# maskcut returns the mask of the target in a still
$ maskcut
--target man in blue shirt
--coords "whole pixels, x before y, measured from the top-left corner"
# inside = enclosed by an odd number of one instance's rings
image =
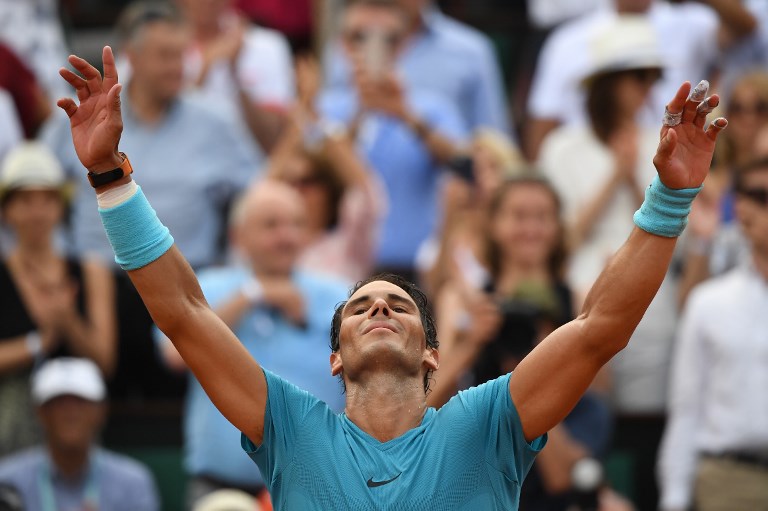
[[[221,262],[225,207],[234,195],[243,189],[258,170],[256,155],[249,150],[247,133],[237,132],[233,121],[222,116],[198,97],[183,92],[183,57],[188,39],[181,19],[172,11],[160,6],[146,6],[125,11],[120,21],[124,54],[132,69],[122,104],[123,118],[122,148],[135,156],[136,165],[141,167],[143,189],[153,202],[160,216],[173,230],[180,248],[192,266],[198,268]],[[72,205],[72,241],[76,252],[98,257],[107,264],[112,264],[112,251],[99,223],[94,199],[72,146],[66,119],[62,118],[48,128],[44,136],[66,168],[78,181],[77,193]]]
[[[78,510],[157,511],[159,507],[158,496],[152,476],[146,468],[134,460],[97,447],[95,443],[106,416],[106,388],[97,366],[88,359],[58,358],[47,362],[32,376],[32,393],[45,434],[45,446],[29,449],[0,460],[0,482],[12,484],[21,495],[26,510],[33,511]]]
[[[295,265],[306,240],[306,214],[301,196],[287,184],[269,180],[254,184],[237,203],[230,224],[233,248],[243,263],[204,270],[197,274],[205,297],[211,307],[229,326],[251,355],[258,358],[264,367],[300,388],[312,393],[334,411],[340,412],[345,404],[338,381],[327,370],[329,318],[337,304],[346,297],[347,285],[341,281],[315,273],[296,270]],[[240,448],[240,433],[213,405],[198,380],[191,375],[184,414],[185,469],[191,478],[188,494],[191,505],[212,491],[222,488],[238,488],[257,496],[266,484],[257,469]],[[187,368],[168,338],[162,337],[161,349],[168,365],[176,370]]]
[[[400,5],[405,24],[405,46],[398,59],[397,66],[409,88],[415,88],[440,94],[461,112],[462,119],[471,131],[484,127],[493,128],[509,134],[509,116],[502,78],[494,48],[488,38],[479,31],[442,14],[431,0],[392,0],[362,1],[358,0],[350,4],[390,6],[395,9]],[[353,79],[351,66],[345,58],[340,44],[333,44],[328,47],[325,57],[325,71],[328,88],[350,87]]]
[[[354,75],[352,88],[330,88],[321,95],[318,108],[325,117],[352,126],[359,150],[380,177],[386,188],[389,207],[383,220],[376,258],[376,268],[412,277],[417,251],[423,242],[435,233],[440,217],[439,190],[445,176],[443,164],[454,157],[467,135],[465,125],[455,104],[442,95],[428,89],[404,83],[394,70],[395,57],[403,50],[406,38],[406,21],[402,11],[393,2],[354,2],[343,11],[340,37],[344,60],[352,64]],[[376,49],[378,38],[385,47]],[[371,52],[382,52],[379,56],[370,56]]]
[[[334,313],[331,331],[331,373],[341,377],[346,389],[345,414],[336,415],[322,402],[261,367],[207,304],[193,273],[129,173],[130,162],[118,152],[120,129],[119,93],[121,89],[110,48],[103,49],[104,77],[84,60],[71,56],[69,61],[84,77],[62,68],[61,75],[77,89],[80,104],[65,98],[57,103],[70,117],[74,145],[94,181],[103,222],[121,266],[127,271],[162,331],[170,338],[217,408],[243,435],[243,444],[260,466],[277,509],[316,510],[516,509],[521,485],[535,453],[544,445],[546,432],[561,421],[576,404],[602,366],[624,348],[664,278],[678,237],[684,228],[691,203],[708,172],[718,133],[728,124],[722,117],[703,129],[709,109],[717,106],[718,97],[704,99],[707,87],[683,84],[668,106],[654,163],[659,172],[634,220],[637,225],[594,286],[579,317],[546,337],[511,373],[457,395],[438,411],[426,407],[426,395],[432,372],[439,368],[436,330],[423,292],[395,277],[379,277],[360,283]]]

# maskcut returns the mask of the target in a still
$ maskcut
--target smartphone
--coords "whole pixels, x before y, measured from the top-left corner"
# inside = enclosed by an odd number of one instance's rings
[[[372,30],[367,32],[363,45],[363,59],[366,70],[375,78],[379,78],[383,76],[387,67],[388,54],[386,34],[383,30]]]

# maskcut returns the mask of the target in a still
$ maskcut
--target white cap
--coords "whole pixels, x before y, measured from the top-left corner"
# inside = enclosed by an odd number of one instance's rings
[[[226,489],[222,489],[211,493],[198,500],[192,511],[260,511],[261,507],[254,497],[240,490]]]
[[[17,146],[9,152],[3,161],[0,170],[0,196],[10,190],[23,189],[55,189],[65,192],[67,181],[61,165],[49,148],[40,142],[28,141]]]
[[[57,358],[44,363],[32,376],[32,396],[35,404],[42,404],[56,397],[64,395],[73,395],[91,401],[102,401],[106,395],[106,388],[99,369],[94,362],[87,359],[71,358]]]
[[[590,42],[591,64],[582,82],[587,83],[593,78],[600,74],[637,69],[657,69],[661,71],[665,66],[657,35],[647,16],[641,15],[620,15],[612,22],[597,33]]]

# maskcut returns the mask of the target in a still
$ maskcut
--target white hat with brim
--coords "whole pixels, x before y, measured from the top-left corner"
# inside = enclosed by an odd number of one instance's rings
[[[641,69],[649,69],[658,70],[660,75],[664,71],[665,64],[656,33],[646,16],[638,15],[620,15],[610,24],[597,33],[592,40],[589,48],[591,55],[591,66],[582,79],[582,86],[588,86],[597,76],[618,72]]]
[[[17,190],[55,190],[60,192],[63,199],[68,200],[71,195],[71,186],[67,181],[61,165],[49,148],[40,142],[29,141],[18,145],[8,153],[4,159],[0,168],[0,201],[10,192]]]
[[[56,358],[44,363],[34,374],[32,378],[32,398],[36,404],[41,405],[57,397],[67,395],[79,397],[88,401],[101,402],[106,396],[106,387],[99,369],[94,362],[87,359],[66,358]]]

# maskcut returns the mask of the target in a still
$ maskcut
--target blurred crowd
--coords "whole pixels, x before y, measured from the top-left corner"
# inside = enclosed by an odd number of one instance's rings
[[[382,271],[416,281],[430,297],[437,321],[442,366],[431,377],[427,402],[439,408],[460,390],[508,373],[547,335],[578,315],[594,281],[633,228],[633,217],[655,172],[653,162],[663,108],[682,82],[708,79],[721,104],[711,116],[725,115],[731,124],[719,139],[710,175],[696,200],[669,273],[627,348],[601,372],[584,398],[555,430],[523,486],[520,510],[768,510],[768,60],[768,0],[590,0],[529,0],[527,24],[537,47],[532,66],[505,78],[496,47],[483,32],[447,15],[432,0],[157,0],[129,4],[119,16],[109,39],[118,57],[124,130],[119,149],[129,156],[136,180],[196,272],[210,305],[262,365],[343,412],[343,387],[328,367],[332,311],[355,282]],[[124,272],[118,269],[99,219],[94,192],[74,151],[66,115],[54,106],[57,98],[73,95],[57,72],[67,64],[68,45],[57,1],[0,2],[0,510],[148,510],[171,509],[158,472],[99,444],[110,415],[131,408],[151,431],[150,402],[177,409],[186,485],[182,508],[199,511],[271,509],[263,478],[239,445],[239,433],[218,413],[169,340],[156,327]],[[524,112],[509,106],[511,97],[524,97]]]

